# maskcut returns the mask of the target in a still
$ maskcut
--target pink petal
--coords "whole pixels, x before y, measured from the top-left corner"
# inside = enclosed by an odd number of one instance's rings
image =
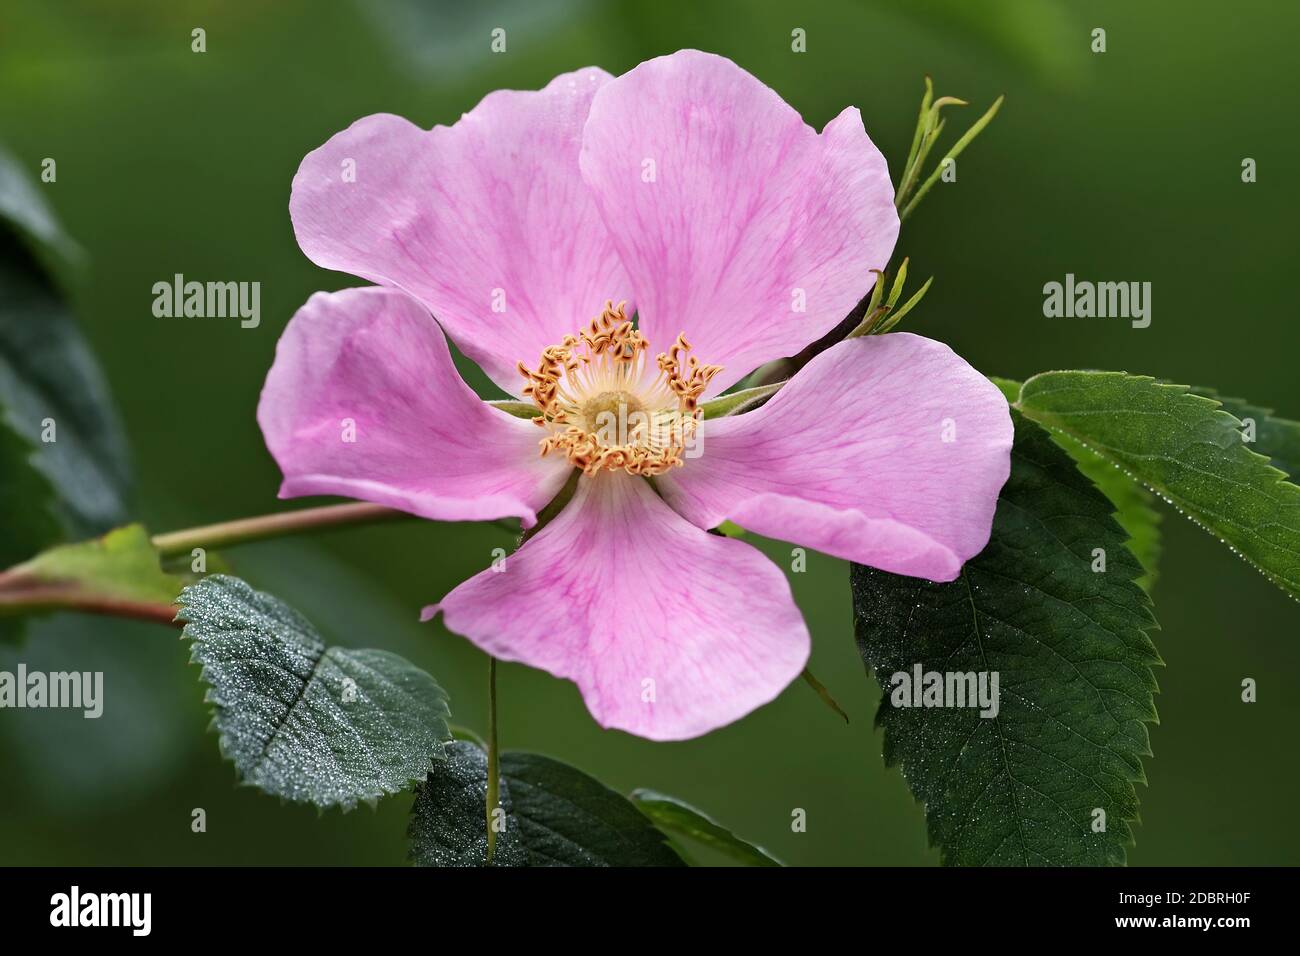
[[[900,229],[886,162],[865,133],[857,108],[846,109],[819,135],[771,89],[727,59],[690,49],[648,61],[602,87],[594,98],[583,137],[581,166],[632,280],[640,312],[640,325],[654,350],[664,351],[683,330],[701,362],[725,366],[707,393],[713,396],[765,361],[794,354],[841,322],[875,282],[871,269],[885,268]],[[796,311],[798,290],[802,290],[806,311]],[[655,181],[643,181],[652,161]]]
[[[456,373],[443,332],[423,307],[400,291],[371,287],[316,294],[294,315],[277,345],[276,358],[262,391],[257,417],[269,450],[285,475],[279,496],[338,495],[384,504],[435,520],[485,520],[517,515],[527,527],[536,521],[536,511],[556,495],[571,469],[563,459],[538,457],[540,430],[529,421],[508,415],[482,402]],[[345,441],[347,419],[354,423],[355,441]]]
[[[558,76],[542,91],[496,91],[452,126],[422,130],[400,117],[380,114],[363,118],[305,157],[293,182],[290,211],[300,247],[316,264],[401,288],[425,302],[454,341],[503,388],[516,395],[523,384],[515,362],[537,363],[542,350],[588,323],[608,300],[630,299],[630,285],[577,167],[581,132],[593,93],[611,77],[598,68]],[[349,159],[355,164],[355,182],[343,179]]]
[[[582,480],[566,510],[506,560],[504,571],[485,570],[453,590],[440,604],[425,609],[424,620],[442,610],[446,626],[500,659],[519,661],[575,682],[597,723],[655,740],[676,740],[697,736],[736,720],[775,697],[804,668],[809,653],[810,637],[783,573],[757,550],[742,542],[708,534],[688,524],[663,503],[643,479],[607,472]],[[652,687],[654,701],[643,699]]]
[[[782,539],[891,572],[942,581],[954,580],[964,562],[986,546],[999,492],[1009,474],[1012,427],[1007,403],[997,388],[943,344],[904,332],[847,340],[817,356],[765,405],[752,412],[702,423],[701,455],[656,481],[666,501],[699,527],[715,527],[727,518],[756,533]]]

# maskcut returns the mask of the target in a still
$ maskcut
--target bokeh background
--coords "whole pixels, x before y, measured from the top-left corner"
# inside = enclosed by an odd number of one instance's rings
[[[855,103],[896,175],[910,140],[924,73],[973,106],[948,112],[951,137],[1003,92],[1005,109],[960,160],[957,183],[939,185],[904,228],[898,251],[936,284],[907,325],[946,342],[986,373],[1017,377],[1064,366],[1124,369],[1209,386],[1300,416],[1294,283],[1300,129],[1289,117],[1300,7],[1268,0],[1069,3],[1059,0],[827,0],[823,2],[427,2],[99,0],[8,0],[0,11],[0,139],[35,176],[44,156],[58,159],[58,182],[40,187],[87,257],[71,293],[112,386],[134,448],[138,516],[157,531],[277,510],[277,476],[253,417],[279,331],[312,291],[358,283],[317,269],[297,251],[286,210],[290,180],[302,155],[360,116],[385,110],[427,126],[452,122],[494,88],[539,88],[557,73],[592,63],[618,74],[646,58],[691,46],[724,54],[761,77],[817,127]],[[220,759],[187,648],[164,626],[66,616],[41,621],[20,649],[0,649],[0,667],[104,670],[109,703],[98,722],[61,712],[0,711],[0,863],[402,863],[409,796],[352,812],[318,814],[236,786],[232,767]],[[500,673],[501,744],[564,758],[619,789],[651,787],[685,798],[793,864],[935,864],[921,813],[898,773],[883,766],[873,719],[878,693],[854,650],[846,564],[816,556],[791,582],[815,637],[811,667],[852,716],[846,727],[801,681],[750,718],[698,741],[659,745],[595,727],[573,686],[511,664]],[[1300,608],[1218,543],[1170,512],[1156,600],[1164,668],[1133,864],[1288,864],[1300,861],[1300,770],[1296,765]],[[240,575],[302,608],[335,643],[391,648],[428,669],[450,691],[455,722],[484,729],[486,658],[438,625],[417,624],[418,609],[485,565],[510,536],[490,526],[411,522],[238,548],[225,554]],[[1153,325],[1142,331],[1116,320],[1043,318],[1041,287],[1069,271],[1084,279],[1152,281]],[[179,271],[188,278],[261,281],[263,323],[153,317],[151,285]],[[1242,677],[1259,680],[1259,703],[1240,703]],[[507,28],[508,53],[489,53],[489,31]],[[193,807],[207,809],[208,833],[190,832]],[[1107,29],[1107,53],[1090,53],[1092,28]],[[1258,183],[1241,182],[1242,158],[1258,160]],[[807,833],[790,832],[791,809],[807,810]],[[192,28],[207,30],[207,53],[190,52]],[[807,30],[807,53],[790,51],[792,28]]]

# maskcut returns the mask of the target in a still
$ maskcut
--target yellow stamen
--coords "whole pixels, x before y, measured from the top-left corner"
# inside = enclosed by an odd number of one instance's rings
[[[683,464],[683,455],[698,426],[700,398],[711,380],[723,367],[703,364],[689,354],[691,346],[681,334],[669,351],[656,356],[658,374],[650,380],[644,359],[650,344],[626,316],[624,302],[615,307],[611,301],[587,328],[544,350],[535,371],[519,361],[518,367],[527,382],[521,394],[532,399],[541,413],[532,421],[549,431],[540,442],[541,454],[561,453],[590,476],[602,470],[623,470],[632,475],[656,475]]]

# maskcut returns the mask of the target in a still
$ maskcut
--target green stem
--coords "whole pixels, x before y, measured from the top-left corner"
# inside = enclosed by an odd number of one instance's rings
[[[375,504],[362,502],[311,508],[241,519],[165,533],[153,537],[152,542],[162,557],[188,554],[195,548],[215,549],[226,548],[250,542],[339,527],[377,523],[418,517],[407,512]],[[514,531],[518,530],[509,521],[503,519],[489,523]]]
[[[486,861],[491,864],[494,855],[496,838],[494,812],[499,802],[499,759],[497,739],[496,688],[496,657],[489,656],[489,694],[486,803],[487,844]]]
[[[219,549],[250,542],[328,528],[413,517],[409,513],[370,503],[325,506],[246,518],[171,532],[154,536],[152,542],[162,557],[166,557],[190,553],[194,548]]]
[[[195,548],[214,549],[335,527],[370,524],[416,517],[404,511],[368,503],[353,503],[312,508],[248,518],[160,534],[151,539],[161,558],[188,554]],[[30,561],[0,572],[0,615],[62,610],[138,619],[172,624],[177,610],[170,604],[136,601],[84,590],[74,581],[46,581],[30,572]],[[488,523],[518,535],[518,524],[505,518]]]

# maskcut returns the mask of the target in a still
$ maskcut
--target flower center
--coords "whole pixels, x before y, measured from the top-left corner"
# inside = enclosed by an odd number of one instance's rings
[[[588,429],[593,431],[599,427],[601,421],[608,421],[607,415],[621,415],[627,417],[645,412],[645,407],[634,392],[624,389],[603,392],[584,401],[581,407],[581,416]]]
[[[544,350],[536,370],[519,361],[518,367],[527,382],[522,394],[532,399],[541,413],[532,420],[548,432],[540,441],[541,454],[560,453],[588,475],[619,468],[633,475],[653,476],[683,464],[683,455],[694,437],[700,415],[698,402],[709,382],[723,367],[701,365],[682,334],[668,351],[657,355],[653,375],[645,360],[650,345],[627,317],[623,306],[610,303],[585,329]]]

